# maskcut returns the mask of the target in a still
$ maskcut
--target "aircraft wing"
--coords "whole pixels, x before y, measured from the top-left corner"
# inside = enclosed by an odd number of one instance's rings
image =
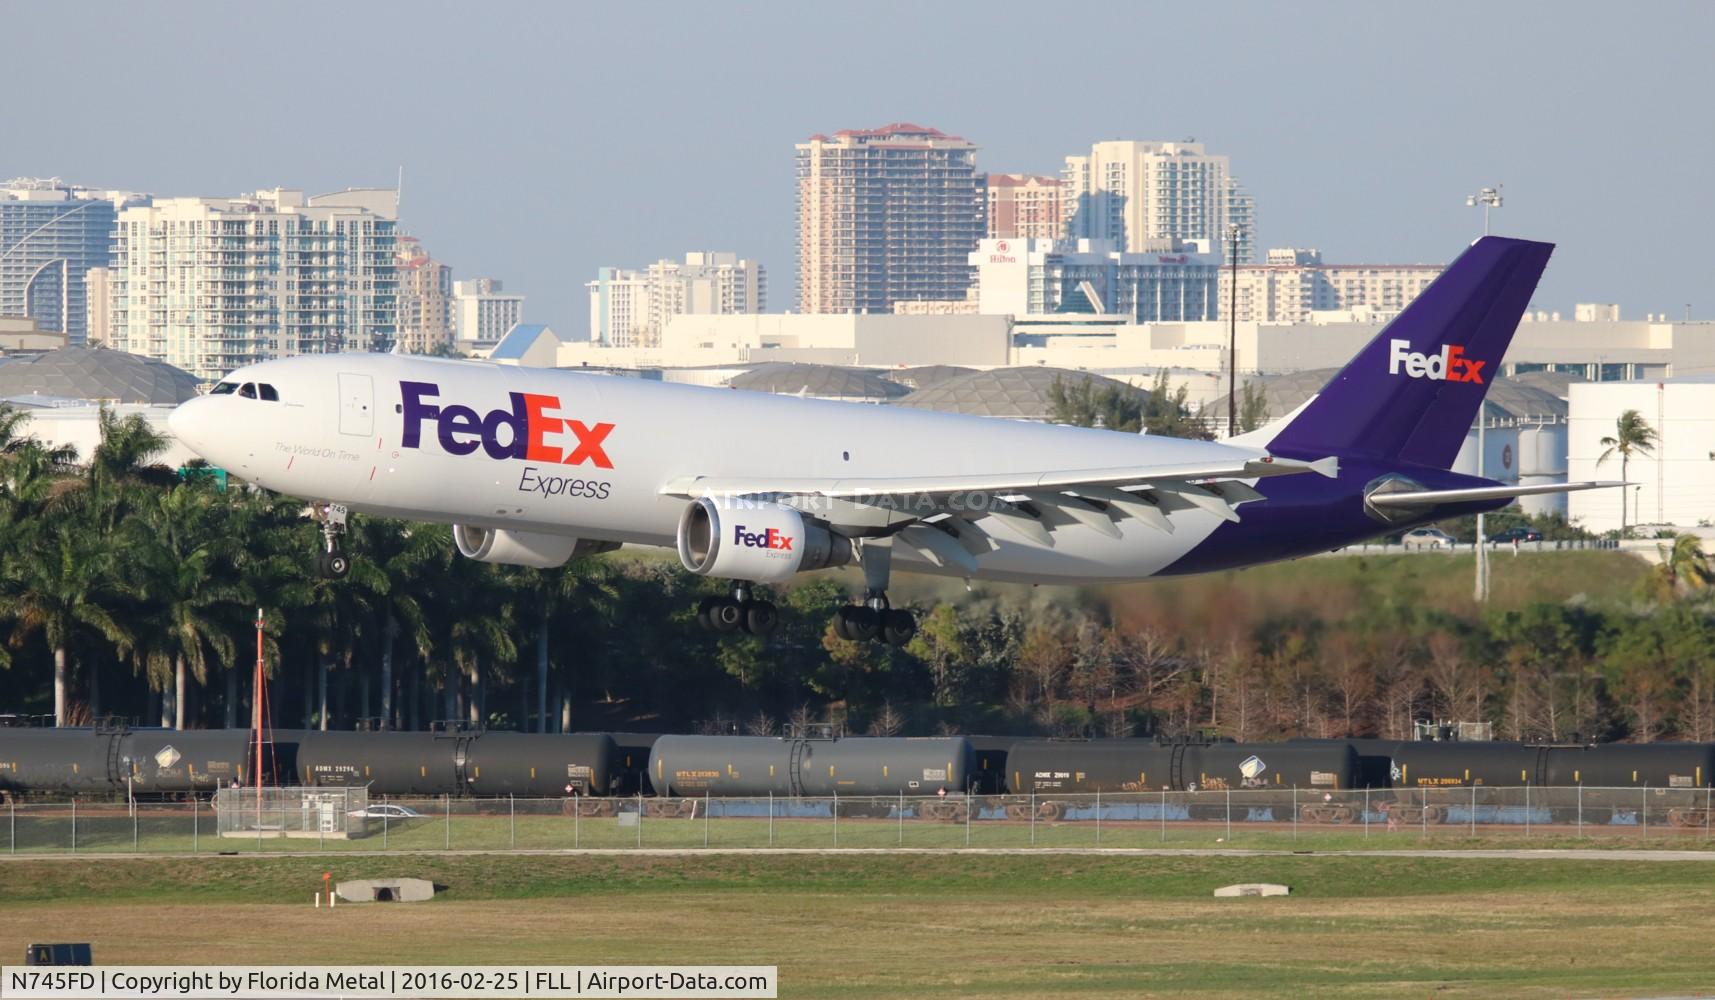
[[[710,496],[772,501],[794,507],[828,522],[839,532],[855,536],[891,536],[914,548],[937,565],[953,564],[974,571],[973,557],[994,549],[988,530],[997,525],[1024,539],[1052,547],[1055,530],[1082,527],[1119,538],[1118,521],[1128,517],[1167,533],[1174,529],[1166,513],[1194,507],[1237,522],[1237,505],[1264,497],[1245,481],[1308,472],[1337,476],[1337,462],[1333,457],[1309,462],[1261,454],[1224,464],[1143,466],[1041,472],[886,478],[757,477],[691,476],[670,481],[660,492],[689,499]]]

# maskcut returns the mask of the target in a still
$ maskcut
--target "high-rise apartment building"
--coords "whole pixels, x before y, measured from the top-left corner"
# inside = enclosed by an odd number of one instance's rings
[[[299,354],[391,349],[397,331],[396,194],[392,189],[354,189],[306,198],[302,191],[278,188],[230,198],[180,197],[122,209],[116,224],[111,277],[111,347],[167,361],[211,380],[246,364]]]
[[[85,344],[91,319],[85,280],[91,268],[106,268],[110,261],[115,218],[119,205],[145,200],[144,196],[122,192],[100,191],[66,184],[58,179],[17,179],[0,183],[0,315],[33,318],[41,330],[65,332],[71,345]]]
[[[414,354],[428,354],[449,348],[453,341],[451,268],[433,259],[417,238],[403,235],[398,240],[399,305],[398,342],[402,351]]]
[[[177,197],[122,209],[117,220],[111,278],[111,347],[165,361],[212,380],[246,364],[301,354],[390,349],[397,334],[396,192],[392,189],[354,189],[306,198],[302,191],[278,188],[232,198]]]
[[[1249,194],[1232,178],[1228,156],[1208,153],[1200,142],[1103,141],[1093,145],[1088,155],[1067,156],[1063,173],[1062,205],[1068,238],[1107,240],[1123,252],[1140,245],[1139,241],[1154,239],[1205,240],[1220,251],[1223,260],[1229,259],[1229,225],[1238,225],[1238,256],[1241,263],[1252,260],[1255,236],[1255,205]]]
[[[1219,300],[1220,318],[1226,319],[1231,303],[1240,322],[1311,323],[1314,312],[1356,312],[1371,320],[1385,320],[1397,314],[1443,271],[1445,265],[1325,264],[1316,249],[1285,248],[1268,250],[1265,265],[1240,265],[1235,303],[1231,268],[1221,269]]]
[[[661,332],[673,316],[684,314],[731,314],[758,313],[766,311],[766,272],[762,265],[729,252],[687,252],[683,263],[663,258],[642,271],[600,267],[596,280],[588,283],[591,341],[617,347],[658,347]]]
[[[796,146],[799,306],[802,313],[888,313],[901,300],[954,300],[964,298],[973,276],[967,259],[986,230],[985,183],[976,170],[976,146],[964,139],[917,125],[897,123],[870,130],[844,130],[831,136],[817,135]]]
[[[495,343],[523,318],[524,295],[505,292],[501,279],[483,277],[458,281],[453,283],[455,331],[458,342],[484,345]]]
[[[1020,174],[988,174],[987,179],[987,237],[993,239],[1064,239],[1066,222],[1062,205],[1063,182],[1058,178]]]

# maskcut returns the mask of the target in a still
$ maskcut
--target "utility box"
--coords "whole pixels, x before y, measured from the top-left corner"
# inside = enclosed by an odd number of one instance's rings
[[[93,964],[91,946],[87,943],[62,943],[60,944],[31,944],[26,947],[25,966],[89,966]]]

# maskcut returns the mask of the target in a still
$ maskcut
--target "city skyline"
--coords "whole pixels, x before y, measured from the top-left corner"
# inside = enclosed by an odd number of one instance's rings
[[[1701,178],[1715,143],[1708,116],[1687,122],[1670,97],[1715,90],[1715,71],[1696,56],[1715,14],[1696,4],[1660,4],[1621,13],[1582,3],[1374,10],[1357,4],[1303,12],[1141,9],[1081,42],[1087,74],[1034,73],[1005,59],[1008,18],[967,18],[956,8],[817,11],[812,23],[780,15],[794,8],[619,10],[500,5],[475,18],[456,5],[370,5],[344,13],[338,30],[387,40],[416,67],[399,73],[301,53],[203,45],[266,16],[262,7],[182,4],[80,41],[92,65],[117,65],[139,45],[189,46],[203,53],[197,67],[167,63],[126,84],[132,100],[113,102],[110,73],[68,80],[64,115],[40,116],[22,99],[7,103],[0,176],[57,176],[92,187],[220,197],[280,185],[315,192],[391,185],[404,166],[400,229],[419,237],[460,276],[497,275],[531,299],[531,320],[582,331],[586,283],[605,262],[659,260],[698,246],[727,246],[777,273],[776,307],[795,300],[793,147],[819,131],[912,121],[966,137],[979,147],[978,172],[1058,175],[1063,159],[1105,139],[1195,140],[1228,157],[1258,206],[1256,247],[1318,246],[1334,261],[1432,264],[1449,259],[1482,229],[1482,212],[1463,203],[1479,186],[1506,185],[1494,230],[1559,242],[1535,307],[1569,312],[1575,301],[1620,302],[1626,314],[1715,315],[1699,297],[1711,274],[1697,237],[1715,214],[1715,194]],[[309,143],[253,110],[290,61],[299,99],[316,112],[319,141]],[[200,91],[199,110],[219,126],[187,132],[159,113],[210,61],[230,72],[222,89]],[[823,72],[828,41],[891,52],[890,69],[847,77]],[[22,39],[50,37],[65,14],[62,5],[10,4],[10,24]],[[655,39],[645,72],[618,48],[576,44],[647,23]],[[617,81],[635,98],[737,88],[748,101],[704,106],[681,100],[596,100]],[[356,86],[409,87],[417,96],[379,110],[350,96]],[[1142,73],[1135,38],[1152,34],[1221,42],[1150,51]],[[51,47],[23,45],[16,56],[23,79],[48,72]],[[746,54],[704,42],[750,27]],[[1379,79],[1394,86],[1354,88],[1351,81]],[[1105,75],[1147,81],[1115,88]]]

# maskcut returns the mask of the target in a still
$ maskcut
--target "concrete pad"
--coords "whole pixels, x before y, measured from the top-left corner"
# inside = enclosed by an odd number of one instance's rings
[[[433,881],[415,878],[376,879],[350,880],[337,883],[335,891],[340,900],[348,902],[410,902],[431,900],[436,892]]]
[[[1281,884],[1265,883],[1245,883],[1220,887],[1215,890],[1213,895],[1218,898],[1228,898],[1262,896],[1287,896],[1290,892],[1289,887]]]

